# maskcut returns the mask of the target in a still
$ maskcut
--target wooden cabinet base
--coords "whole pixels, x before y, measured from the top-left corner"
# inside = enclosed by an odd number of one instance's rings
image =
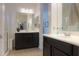
[[[53,38],[45,37],[44,35],[43,40],[43,55],[46,56],[79,56],[79,47],[68,43],[57,40]]]
[[[25,49],[29,48],[38,47],[39,45],[39,33],[16,33],[15,36],[15,49],[17,50],[21,49]]]

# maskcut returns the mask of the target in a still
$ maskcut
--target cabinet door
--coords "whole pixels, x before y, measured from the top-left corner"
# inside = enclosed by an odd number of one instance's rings
[[[73,56],[79,56],[79,46],[77,46],[73,45]]]
[[[33,45],[36,47],[40,46],[39,45],[39,33],[33,33],[32,37]]]
[[[59,50],[55,48],[54,49],[54,56],[68,56],[66,54]]]
[[[15,48],[16,50],[21,49],[25,48],[24,47],[24,38],[23,40],[24,36],[25,35],[18,33],[20,34],[16,33],[15,36]]]
[[[49,39],[45,37],[44,36],[43,47],[43,55],[46,56],[51,56],[51,50],[50,39]]]
[[[45,56],[51,56],[51,49],[50,51],[51,47],[50,49],[50,44],[46,43],[44,43],[43,54]]]
[[[68,43],[56,40],[55,41],[54,47],[55,47],[60,50],[69,55],[72,56],[72,45]]]
[[[24,36],[24,47],[27,48],[31,48],[33,46],[32,37],[32,33],[25,33]]]

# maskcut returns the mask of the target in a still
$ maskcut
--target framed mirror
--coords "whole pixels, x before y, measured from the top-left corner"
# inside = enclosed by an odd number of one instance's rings
[[[39,22],[39,16],[34,15],[36,14],[30,13],[17,13],[16,19],[17,23],[17,31],[21,30],[28,31],[36,31],[36,28],[38,32],[39,30],[39,24],[40,20]]]
[[[79,3],[63,3],[62,6],[62,25],[63,29],[61,30],[66,31],[79,31]]]

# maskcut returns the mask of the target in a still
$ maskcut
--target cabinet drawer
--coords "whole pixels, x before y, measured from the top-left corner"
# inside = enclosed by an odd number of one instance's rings
[[[66,54],[55,48],[54,49],[54,56],[68,56]]]
[[[24,35],[23,33],[24,37],[32,37],[32,33],[24,33]]]
[[[17,34],[16,33],[15,38],[23,38],[25,36],[21,34]]]
[[[43,40],[44,38],[44,42],[49,43],[52,45],[54,40],[51,39],[53,38],[45,37],[44,35]]]
[[[39,37],[39,33],[33,33],[32,36],[35,37]]]
[[[68,55],[72,55],[72,45],[69,44],[64,42],[58,41],[57,40],[55,44],[54,44],[56,48],[68,54]]]
[[[58,44],[66,46],[72,45],[71,44],[61,41],[54,39],[55,43]]]

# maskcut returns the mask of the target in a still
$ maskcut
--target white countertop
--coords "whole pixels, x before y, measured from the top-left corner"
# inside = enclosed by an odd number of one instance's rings
[[[57,35],[55,34],[56,35],[52,34],[54,35],[50,34],[44,34],[42,35],[48,37],[52,38],[56,38],[54,39],[58,40],[69,43],[74,45],[79,46],[79,36],[72,35],[70,36],[66,36],[62,34]]]
[[[28,31],[22,30],[19,32],[15,32],[18,33],[35,33],[40,31]]]
[[[15,32],[18,33],[36,33],[36,31],[30,31],[28,32]]]

